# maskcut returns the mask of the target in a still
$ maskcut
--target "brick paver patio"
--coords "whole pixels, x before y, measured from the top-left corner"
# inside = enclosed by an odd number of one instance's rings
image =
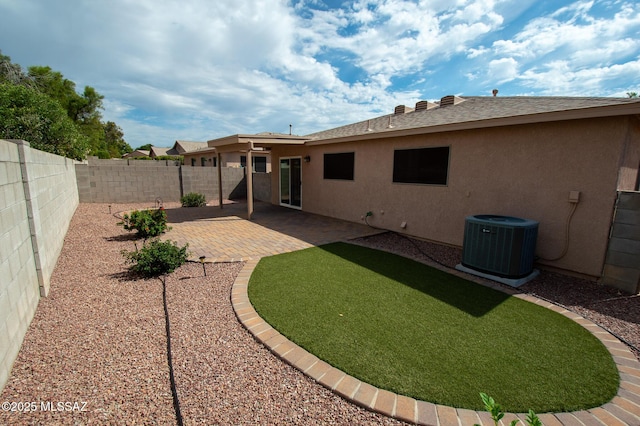
[[[256,259],[266,256],[299,250],[323,244],[375,234],[381,232],[362,224],[352,223],[259,202],[255,203],[253,216],[251,221],[246,220],[247,208],[245,203],[236,203],[224,204],[222,209],[218,206],[209,206],[197,208],[185,208],[167,209],[168,221],[172,229],[163,237],[176,241],[180,246],[188,242],[192,260],[204,256],[208,262],[238,261]]]

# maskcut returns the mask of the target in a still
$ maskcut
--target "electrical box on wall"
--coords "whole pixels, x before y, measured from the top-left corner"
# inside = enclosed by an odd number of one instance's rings
[[[569,202],[572,203],[578,203],[580,200],[580,191],[570,191],[569,196]]]

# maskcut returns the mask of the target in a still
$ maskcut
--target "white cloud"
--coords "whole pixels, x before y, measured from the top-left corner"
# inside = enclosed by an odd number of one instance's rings
[[[640,59],[616,65],[579,69],[572,69],[568,61],[559,60],[546,64],[544,68],[534,68],[527,70],[519,77],[527,87],[533,88],[542,95],[555,95],[584,96],[588,95],[603,96],[609,96],[613,94],[602,91],[603,83],[610,80],[615,85],[617,81],[632,81],[634,77],[640,75]],[[617,93],[629,91],[633,91],[633,87],[626,88],[617,86]]]
[[[496,55],[501,55],[519,57],[526,59],[535,59],[554,52],[569,52],[580,55],[580,52],[587,52],[597,48],[601,48],[603,42],[610,43],[626,35],[637,34],[640,29],[640,5],[625,4],[621,9],[612,19],[597,18],[588,14],[593,5],[593,1],[582,1],[560,9],[550,15],[537,18],[528,23],[523,29],[510,40],[497,40],[492,46]]]
[[[503,59],[494,60],[490,61],[488,65],[488,73],[491,77],[492,80],[500,84],[510,81],[514,79],[518,76],[518,62],[513,58],[501,58]]]
[[[473,59],[477,57],[481,56],[491,51],[483,46],[479,46],[478,48],[469,48],[467,51],[467,58],[469,59]]]
[[[423,64],[436,57],[446,57],[461,50],[502,23],[502,17],[494,12],[495,2],[491,0],[478,1],[468,4],[464,1],[435,3],[425,1],[417,3],[398,0],[388,0],[376,1],[361,0],[353,4],[351,8],[334,11],[315,11],[307,26],[313,30],[306,29],[302,31],[303,38],[313,47],[307,47],[309,52],[320,52],[332,49],[348,51],[355,58],[353,63],[370,74],[383,74],[390,78],[397,75],[409,74],[421,68]],[[346,35],[340,35],[348,28],[353,32]]]

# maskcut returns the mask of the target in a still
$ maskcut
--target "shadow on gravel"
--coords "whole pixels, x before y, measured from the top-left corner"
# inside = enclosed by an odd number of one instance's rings
[[[129,270],[118,272],[117,273],[107,274],[103,275],[115,280],[121,282],[127,282],[145,280],[149,279],[142,275]]]
[[[119,242],[134,241],[139,239],[135,233],[127,233],[125,234],[121,234],[116,236],[109,237],[105,237],[103,238],[107,241],[113,242],[111,241]]]

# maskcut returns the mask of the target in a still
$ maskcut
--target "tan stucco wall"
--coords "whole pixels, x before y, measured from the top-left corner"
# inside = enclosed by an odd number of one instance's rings
[[[184,166],[191,166],[192,162],[192,159],[196,159],[194,167],[202,167],[201,157],[206,159],[206,167],[213,167],[213,160],[217,155],[214,153],[203,153],[191,152],[189,153],[184,153]],[[241,168],[241,156],[247,153],[234,152],[222,153],[222,166],[232,168]],[[266,173],[271,173],[271,161],[269,153],[258,152],[254,152],[253,157],[266,157]]]
[[[568,200],[570,191],[580,191],[580,200],[571,223],[570,243],[567,255],[557,262],[545,262],[551,266],[597,277],[601,275],[621,167],[626,164],[624,186],[637,179],[640,134],[632,119],[621,117],[505,127],[336,144],[273,149],[273,188],[278,188],[278,158],[284,156],[309,155],[312,161],[302,163],[302,208],[306,211],[356,222],[368,211],[374,212],[368,221],[375,226],[457,246],[462,246],[465,216],[477,214],[493,214],[515,216],[540,221],[537,254],[551,259],[562,252],[565,239],[565,225],[571,206]],[[392,182],[393,150],[397,148],[451,146],[448,186],[397,184]],[[323,180],[323,154],[329,152],[344,152],[355,151],[355,177],[353,181]],[[278,205],[278,191],[273,191],[272,202]],[[407,224],[406,229],[399,228],[404,220]]]

